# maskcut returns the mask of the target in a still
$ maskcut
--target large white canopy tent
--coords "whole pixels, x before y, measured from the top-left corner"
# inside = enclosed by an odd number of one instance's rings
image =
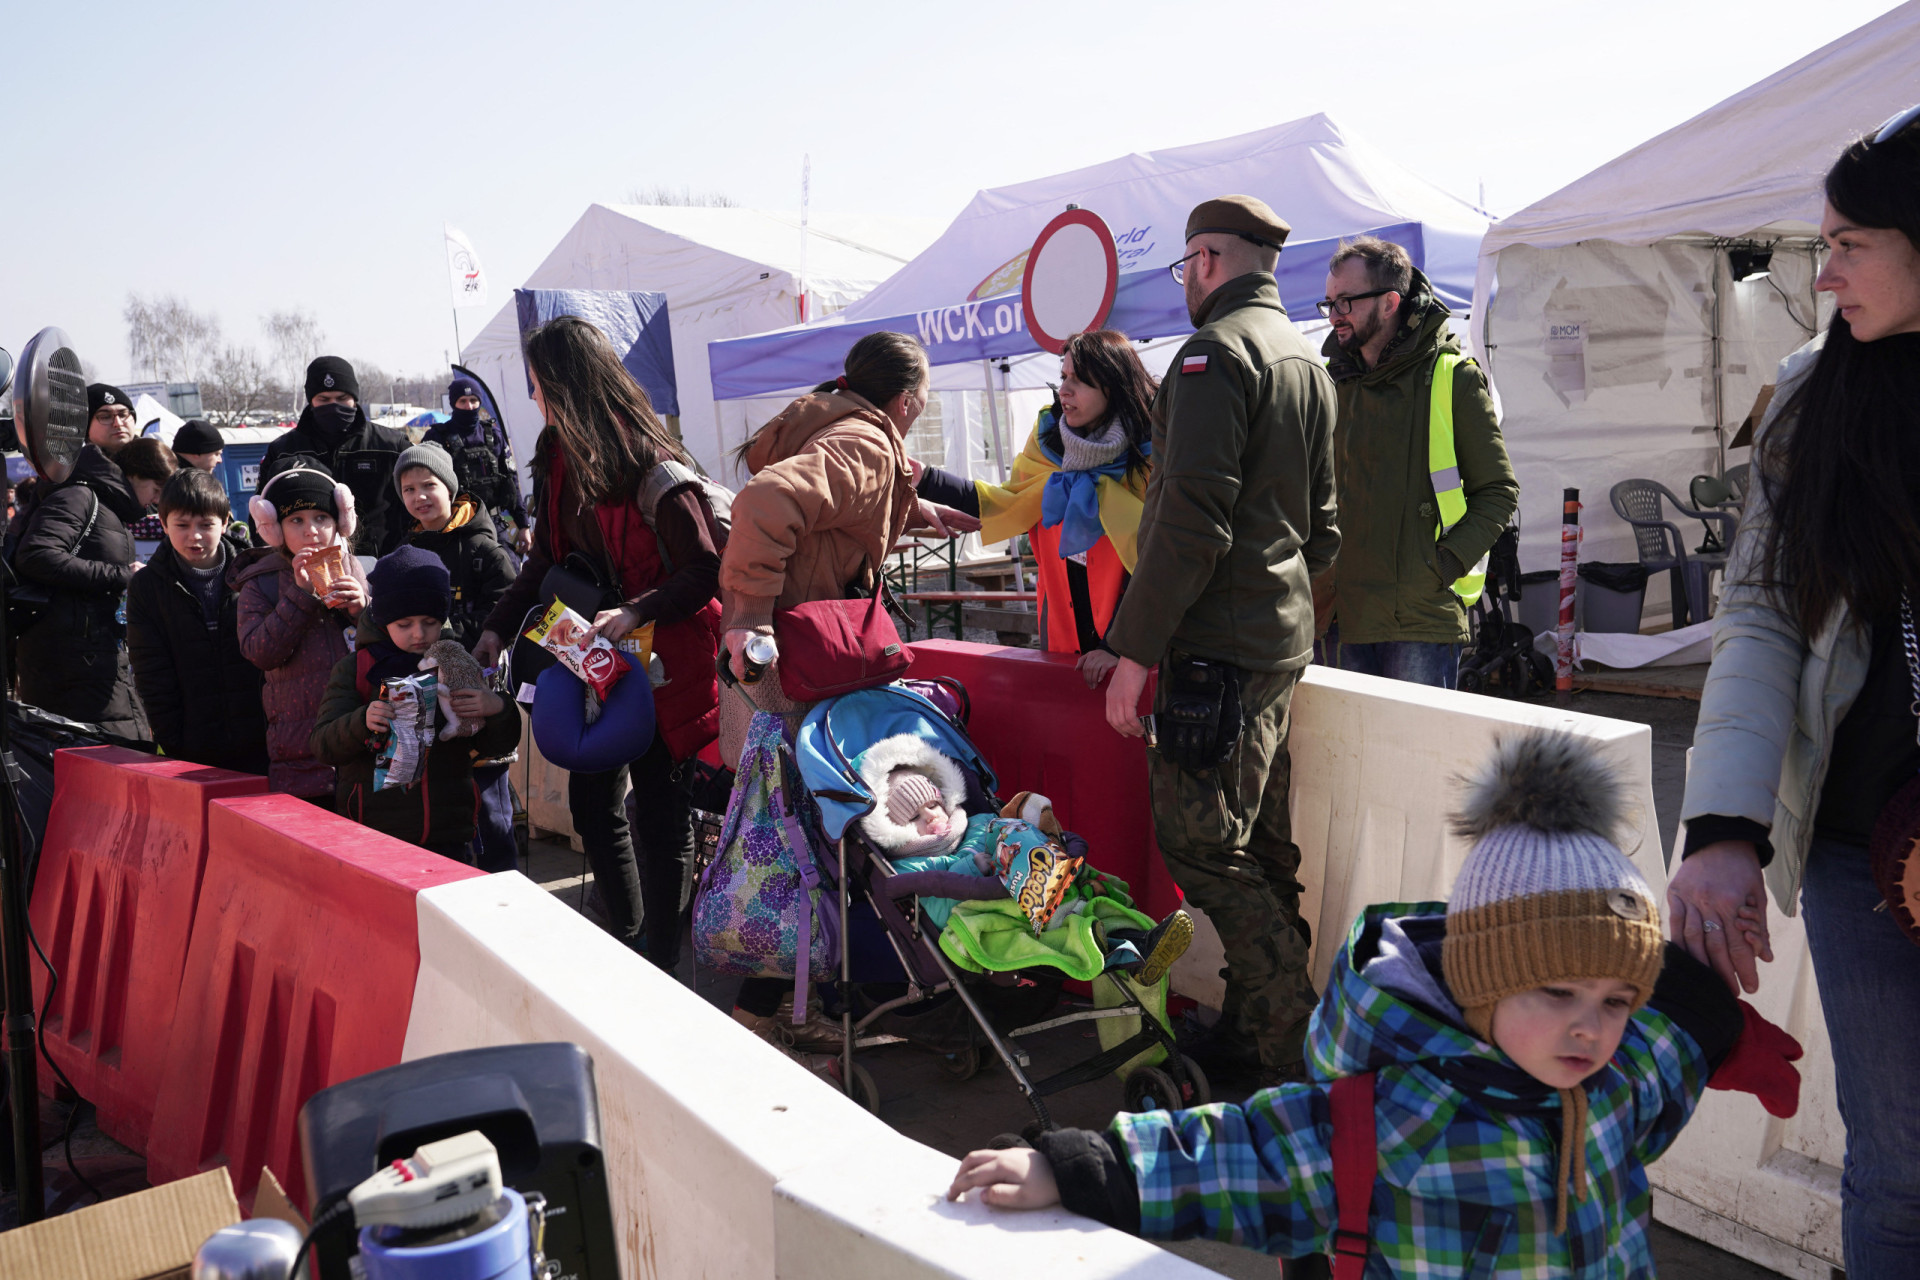
[[[1100,214],[1114,234],[1122,282],[1115,317],[1130,298],[1162,285],[1174,297],[1178,324],[1142,330],[1111,320],[1135,336],[1191,331],[1164,267],[1182,255],[1187,213],[1202,200],[1236,192],[1265,199],[1293,228],[1281,260],[1282,277],[1300,276],[1286,300],[1297,323],[1318,323],[1310,302],[1322,295],[1326,259],[1338,238],[1392,227],[1458,313],[1470,299],[1474,257],[1489,219],[1474,207],[1431,184],[1324,115],[1315,115],[1235,137],[1123,157],[1061,174],[981,191],[927,250],[856,303],[826,321],[717,346],[713,355],[713,385],[720,394],[761,394],[812,384],[838,372],[838,358],[859,334],[877,326],[913,333],[929,346],[945,426],[947,466],[966,474],[982,474],[982,430],[1001,418],[985,388],[1013,392],[1009,422],[1000,421],[1002,449],[1017,453],[1034,409],[1058,374],[1058,358],[1042,354],[1023,331],[1009,330],[1019,305],[998,305],[1019,288],[1028,250],[1041,229],[1070,203]],[[1156,374],[1183,338],[1183,332],[1141,352]]]
[[[1546,569],[1557,563],[1563,487],[1578,487],[1584,508],[1582,560],[1633,561],[1632,529],[1611,512],[1607,491],[1621,479],[1649,477],[1685,497],[1690,478],[1747,460],[1746,449],[1728,457],[1727,446],[1781,360],[1824,324],[1831,307],[1811,287],[1823,258],[1816,232],[1823,212],[1822,177],[1843,145],[1920,97],[1920,0],[1912,0],[1493,226],[1481,244],[1472,314],[1473,342],[1490,369],[1502,403],[1504,436],[1520,479],[1523,569]],[[1734,254],[1750,274],[1754,249],[1771,251],[1767,274],[1735,279]],[[1665,608],[1667,584],[1664,575],[1649,583],[1648,612]],[[1689,521],[1689,546],[1704,531]]]
[[[667,295],[682,434],[695,458],[717,477],[730,475],[722,455],[746,436],[749,402],[714,403],[708,379],[706,345],[712,339],[762,331],[797,320],[802,270],[811,314],[831,314],[858,299],[923,249],[938,231],[938,220],[810,213],[804,245],[799,214],[734,208],[592,204],[524,283],[525,288],[657,291]],[[524,473],[541,421],[528,395],[515,303],[512,298],[462,351],[462,362],[484,378],[498,399]]]

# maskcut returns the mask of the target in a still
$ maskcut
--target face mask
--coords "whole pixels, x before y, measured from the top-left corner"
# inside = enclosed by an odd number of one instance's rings
[[[456,408],[451,411],[450,425],[464,430],[473,427],[478,421],[479,413],[478,409],[462,409]]]
[[[329,404],[322,406],[312,406],[313,422],[324,434],[343,435],[353,427],[359,412],[356,406],[344,404]]]

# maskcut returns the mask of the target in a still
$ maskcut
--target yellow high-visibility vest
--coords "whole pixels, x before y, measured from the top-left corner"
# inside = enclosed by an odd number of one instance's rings
[[[1452,395],[1454,368],[1466,358],[1457,353],[1440,353],[1432,370],[1429,431],[1429,468],[1438,511],[1436,543],[1466,515],[1467,505],[1455,450]],[[1451,584],[1451,590],[1469,608],[1482,596],[1489,558],[1484,554],[1475,566]]]

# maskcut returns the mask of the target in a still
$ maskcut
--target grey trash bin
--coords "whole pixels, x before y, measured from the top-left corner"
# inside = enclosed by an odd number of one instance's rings
[[[1639,633],[1648,571],[1638,562],[1618,563],[1591,562],[1580,564],[1576,606],[1577,630],[1604,633],[1612,632]]]
[[[1537,636],[1543,632],[1557,629],[1559,612],[1558,569],[1536,571],[1522,574],[1520,579],[1521,593],[1517,608],[1516,620],[1526,626],[1531,634]]]

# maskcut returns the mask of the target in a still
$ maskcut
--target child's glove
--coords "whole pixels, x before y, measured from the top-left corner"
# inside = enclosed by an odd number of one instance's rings
[[[1711,1089],[1747,1092],[1756,1096],[1771,1115],[1785,1119],[1797,1114],[1801,1079],[1792,1063],[1803,1057],[1804,1049],[1791,1035],[1763,1018],[1748,1001],[1738,1001],[1745,1024],[1731,1051],[1707,1083]]]

